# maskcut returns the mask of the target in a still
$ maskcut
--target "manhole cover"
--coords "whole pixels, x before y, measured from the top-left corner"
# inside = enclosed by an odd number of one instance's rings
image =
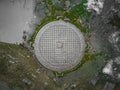
[[[77,65],[81,60],[83,56],[85,47],[85,44],[83,36],[79,29],[77,28],[73,25],[69,23],[65,22],[61,20],[57,21],[54,21],[47,24],[41,28],[41,29],[38,33],[35,39],[35,44],[34,49],[35,47],[35,53],[37,58],[42,65],[51,70],[60,72],[71,69]]]

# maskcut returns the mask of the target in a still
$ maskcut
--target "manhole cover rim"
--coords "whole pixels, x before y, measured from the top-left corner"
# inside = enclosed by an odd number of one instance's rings
[[[57,20],[59,21],[54,21],[50,22],[42,27],[38,33],[37,34],[35,39],[34,46],[35,54],[38,60],[42,65],[48,69],[55,71],[61,72],[64,71],[69,70],[73,68],[80,63],[82,58],[83,58],[85,49],[85,43],[84,38],[81,31],[74,25],[68,22],[63,21],[61,20]],[[81,44],[81,52],[79,58],[79,60],[76,60],[76,63],[72,63],[71,66],[69,63],[69,66],[68,66],[64,64],[64,67],[61,68],[56,65],[57,66],[52,66],[51,64],[47,63],[46,64],[46,60],[43,60],[45,59],[41,57],[39,49],[39,41],[42,35],[46,30],[47,29],[51,26],[53,26],[54,25],[64,25],[73,29],[79,37]]]

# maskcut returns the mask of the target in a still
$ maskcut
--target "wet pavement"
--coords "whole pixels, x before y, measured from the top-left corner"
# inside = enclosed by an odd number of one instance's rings
[[[22,43],[23,41],[22,36],[23,38],[23,31],[25,31],[30,32],[27,34],[31,34],[32,31],[33,33],[33,26],[30,25],[35,23],[34,19],[36,18],[33,11],[34,11],[34,4],[33,0],[0,0],[0,41],[4,42],[13,43]]]

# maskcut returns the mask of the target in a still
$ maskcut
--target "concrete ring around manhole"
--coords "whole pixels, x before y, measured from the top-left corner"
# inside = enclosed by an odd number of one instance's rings
[[[37,35],[35,39],[34,48],[36,56],[39,62],[44,66],[49,69],[54,71],[61,72],[72,69],[73,68],[78,64],[80,63],[84,54],[85,48],[85,43],[84,38],[82,34],[78,28],[74,25],[70,23],[60,20],[56,21],[54,21],[47,24],[41,28]]]

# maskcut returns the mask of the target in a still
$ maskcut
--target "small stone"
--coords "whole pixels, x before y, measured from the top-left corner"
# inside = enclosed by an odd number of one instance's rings
[[[72,84],[71,87],[71,88],[75,88],[77,85],[76,84]]]
[[[16,59],[14,57],[8,54],[7,56],[13,60]]]
[[[32,77],[36,78],[36,75],[34,74],[32,74]]]
[[[22,80],[25,84],[30,85],[32,84],[32,81],[27,78],[26,78]]]
[[[120,79],[120,73],[117,75],[118,79]]]
[[[105,74],[112,75],[113,71],[112,73],[113,68],[112,65],[113,65],[113,61],[112,60],[108,62],[103,69],[102,73],[103,72]]]
[[[66,21],[70,21],[70,19],[66,17],[63,19]]]
[[[118,69],[116,68],[112,69],[116,71]]]
[[[34,17],[35,18],[36,18],[35,14]]]
[[[12,61],[8,61],[10,62],[9,63],[14,64],[16,63]]]
[[[54,77],[53,80],[53,81],[57,81]]]
[[[40,73],[40,69],[37,69],[36,72],[39,73]]]
[[[70,8],[70,1],[68,0],[65,2],[66,4],[67,9],[69,6]]]
[[[66,83],[62,86],[66,87],[68,85]]]
[[[46,86],[48,86],[48,83],[46,82],[43,84]]]
[[[91,83],[94,85],[96,85],[97,81],[98,81],[99,77],[95,77],[95,78],[91,80]]]
[[[29,58],[31,56],[26,56]]]

